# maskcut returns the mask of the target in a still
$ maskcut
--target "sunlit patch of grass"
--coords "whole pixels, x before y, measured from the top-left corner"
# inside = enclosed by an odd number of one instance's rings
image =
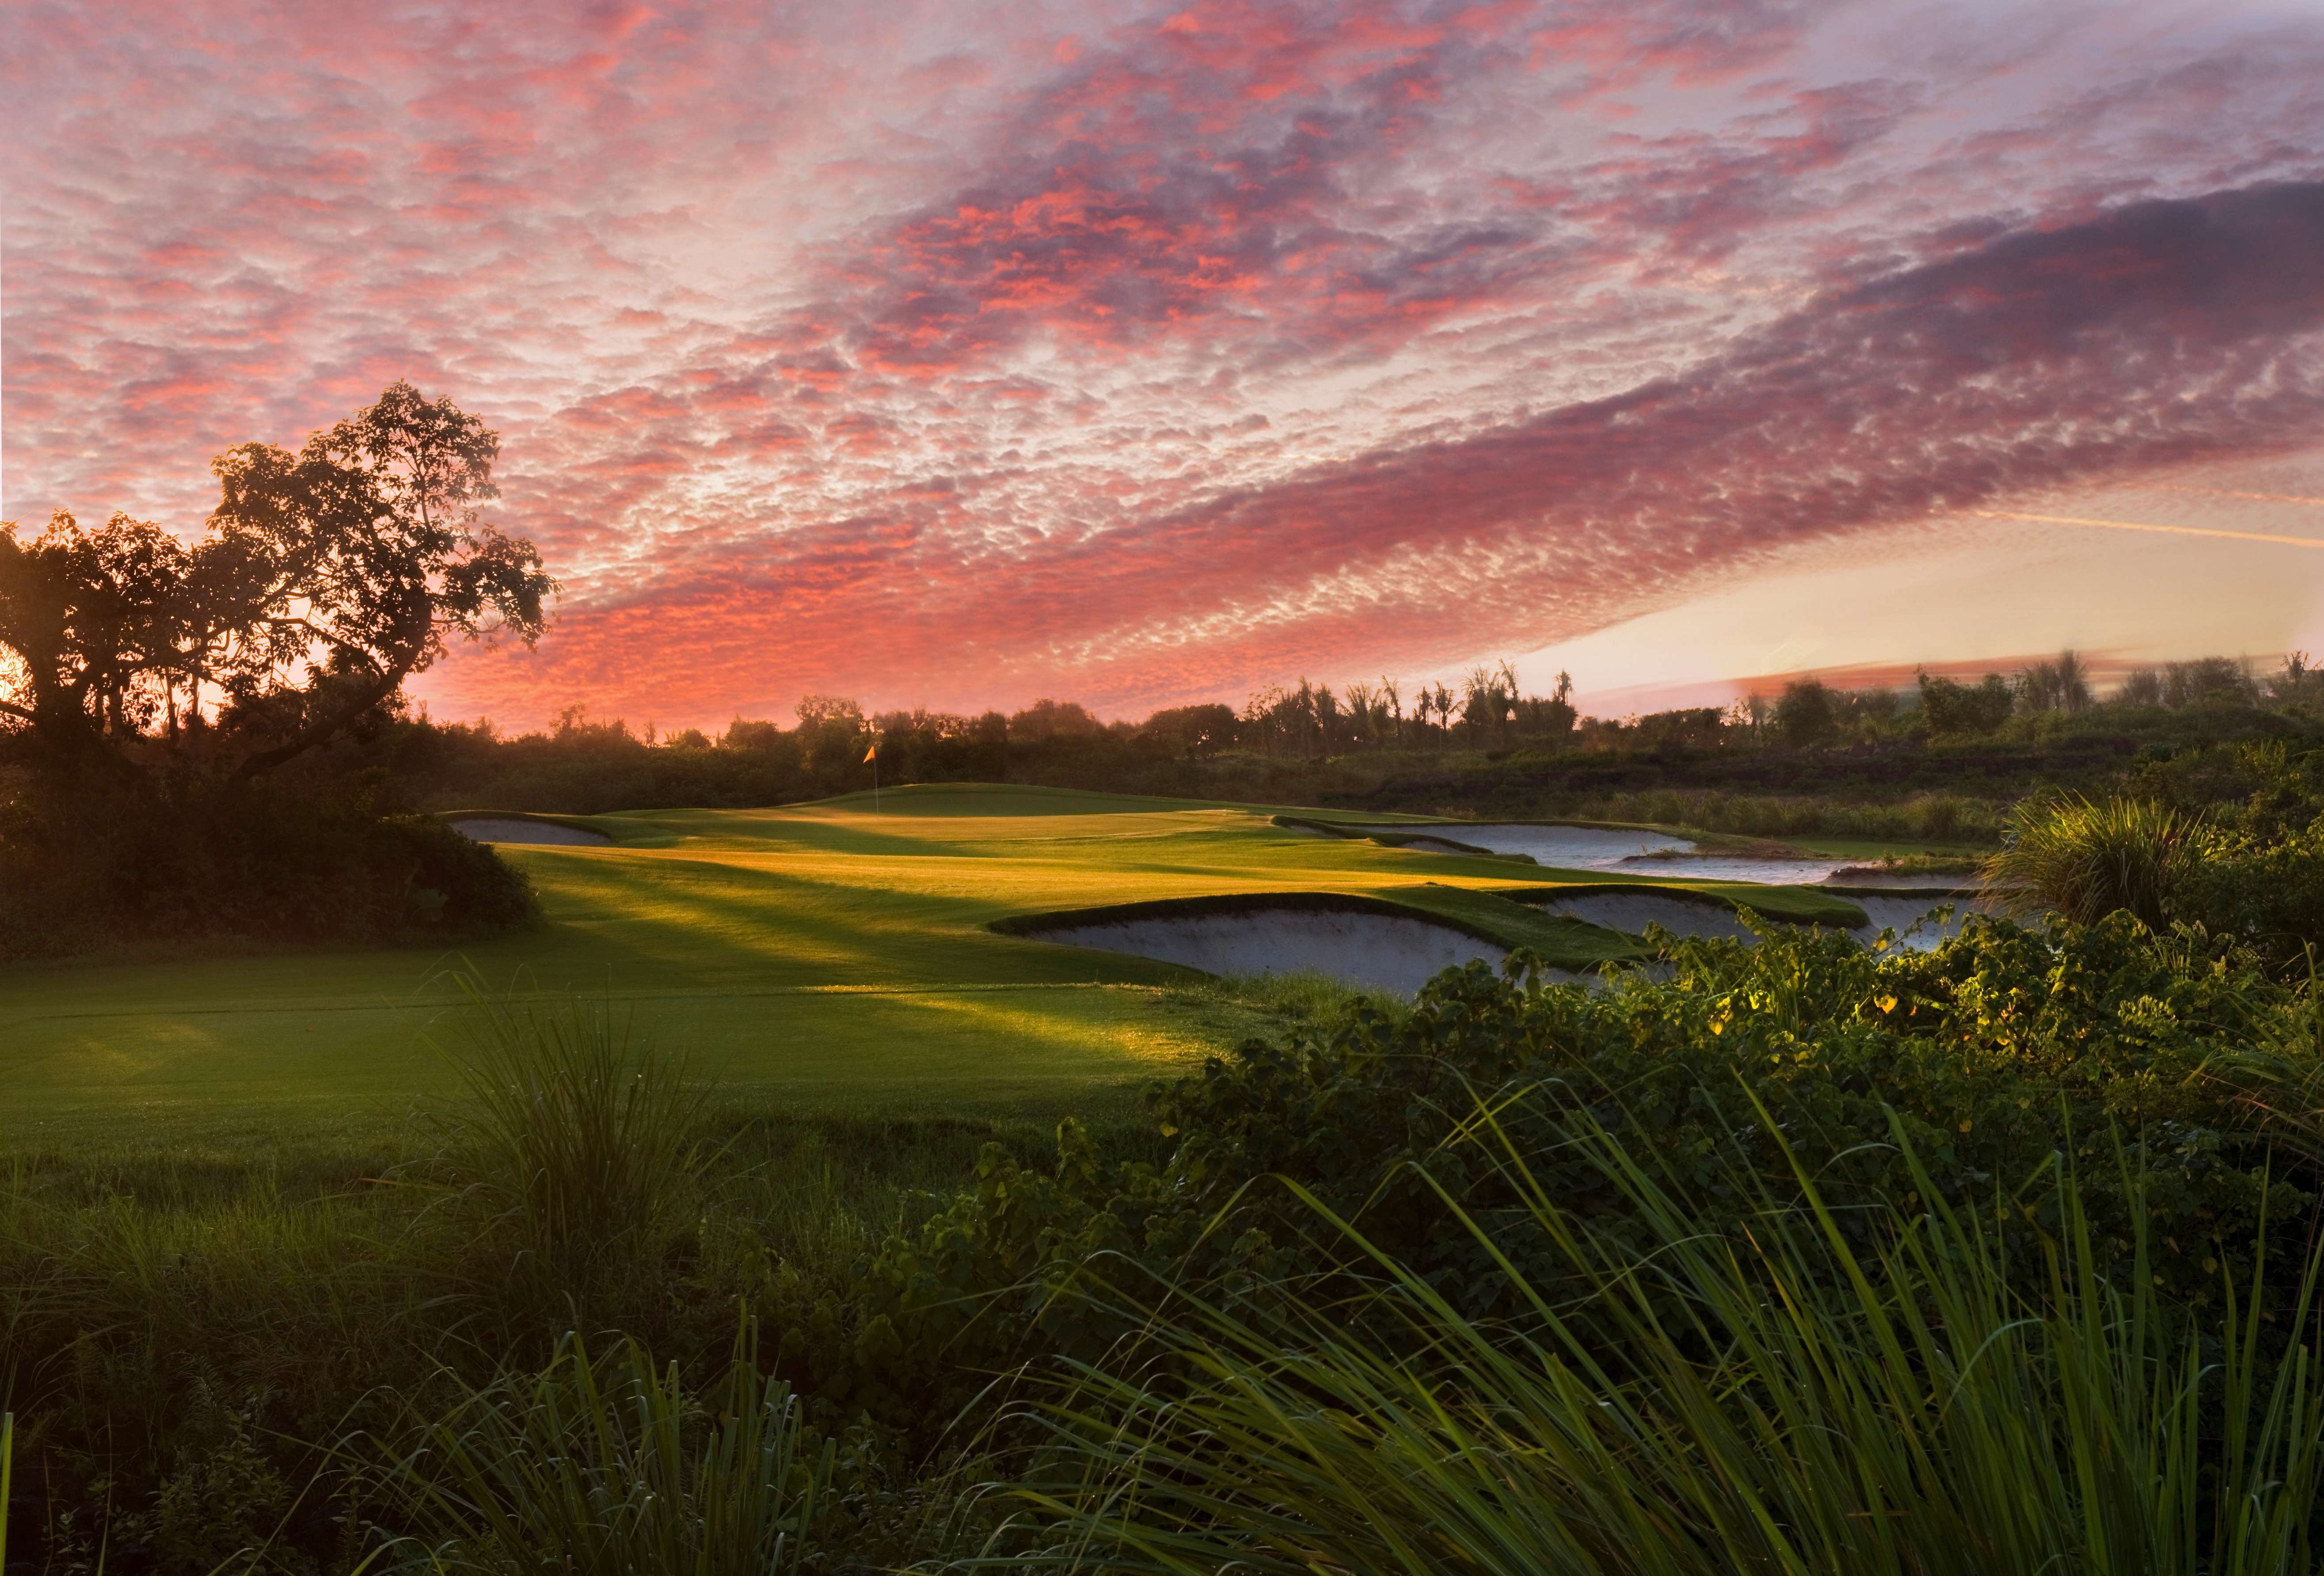
[[[1058,1012],[1053,991],[999,989],[926,993],[909,998],[912,1007],[939,1021],[926,1026],[930,1032],[943,1032],[945,1023],[969,1022],[980,1039],[1000,1039],[1043,1047],[1054,1055],[1071,1056],[1086,1046],[1093,1028],[1102,1025],[1112,1056],[1134,1064],[1151,1064],[1156,1070],[1198,1056],[1208,1044],[1182,1019],[1157,1021],[1152,1009],[1165,1005],[1170,993],[1158,987],[1108,986],[1073,993],[1085,998],[1071,1014]]]

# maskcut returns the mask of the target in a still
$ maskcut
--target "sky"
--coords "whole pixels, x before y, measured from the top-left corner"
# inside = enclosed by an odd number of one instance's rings
[[[131,512],[192,536],[216,498],[208,457],[250,438],[292,444],[406,378],[502,432],[495,523],[537,543],[565,592],[538,650],[457,650],[414,686],[436,714],[530,727],[568,705],[669,728],[786,714],[803,692],[966,711],[1070,696],[1109,715],[1245,696],[1271,683],[1442,675],[1504,657],[1616,710],[1720,697],[1766,676],[2012,661],[2071,644],[2108,662],[2324,647],[2324,5],[1646,0],[1457,4],[1079,3],[286,5],[0,0],[0,519]]]

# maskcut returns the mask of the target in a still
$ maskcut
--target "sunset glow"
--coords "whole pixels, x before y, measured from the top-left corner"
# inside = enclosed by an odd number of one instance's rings
[[[416,687],[438,714],[530,726],[570,704],[667,727],[785,714],[802,692],[970,709],[1072,695],[1110,715],[1242,696],[1269,682],[1442,672],[1508,655],[1532,677],[1571,665],[1585,695],[1657,694],[1753,674],[2088,647],[2155,656],[2282,650],[2323,626],[2324,448],[2324,13],[2294,4],[1920,5],[1623,0],[1416,4],[589,5],[109,5],[5,0],[5,518],[128,512],[191,534],[214,498],[208,457],[246,438],[293,443],[405,377],[501,429],[499,524],[538,542],[566,595],[537,652],[460,650]],[[1801,576],[1849,576],[1861,620]]]

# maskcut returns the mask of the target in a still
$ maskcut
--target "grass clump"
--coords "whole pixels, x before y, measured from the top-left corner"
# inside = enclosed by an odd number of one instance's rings
[[[548,1001],[487,993],[472,980],[463,982],[469,1000],[462,1031],[449,1051],[470,1106],[458,1134],[476,1169],[466,1195],[485,1203],[496,1222],[514,1227],[541,1265],[570,1283],[622,1257],[650,1256],[692,1209],[701,1161],[706,1086],[688,1080],[685,1062],[637,1034],[630,1013],[576,995]]]
[[[567,1335],[545,1369],[466,1388],[443,1414],[417,1423],[400,1451],[366,1475],[401,1533],[389,1543],[390,1569],[429,1572],[571,1572],[575,1576],[784,1576],[805,1568],[816,1517],[833,1475],[835,1448],[804,1427],[801,1406],[786,1383],[759,1372],[755,1326],[745,1323],[723,1379],[701,1393],[687,1390],[674,1364],[663,1368],[633,1339],[594,1357],[579,1335]]]
[[[2189,813],[2153,801],[2121,797],[2095,800],[2079,796],[2029,800],[2014,810],[2003,849],[1983,864],[1982,874],[1994,900],[2019,913],[2055,912],[2074,924],[2090,924],[2116,911],[2127,911],[2150,927],[2162,928],[2177,895],[2202,857],[2203,825]]]
[[[1166,1573],[1572,1571],[1592,1576],[2146,1574],[2285,1576],[2315,1569],[2316,1497],[2324,1470],[2324,1376],[2311,1350],[2263,1326],[2256,1283],[2203,1330],[2181,1323],[2144,1276],[2107,1275],[2070,1176],[2053,1171],[2041,1188],[2056,1221],[2026,1267],[1987,1220],[2028,1202],[1996,1196],[1985,1210],[1837,1209],[1802,1167],[1784,1180],[1729,1169],[1718,1179],[1749,1201],[1742,1229],[1706,1229],[1686,1184],[1633,1160],[1621,1136],[1545,1089],[1501,1097],[1551,1099],[1599,1184],[1585,1212],[1544,1184],[1485,1101],[1451,1146],[1508,1178],[1535,1233],[1555,1245],[1567,1272],[1553,1286],[1497,1255],[1514,1316],[1480,1320],[1304,1191],[1302,1202],[1371,1272],[1353,1296],[1239,1303],[1196,1295],[1161,1304],[1116,1360],[1073,1366],[1069,1383],[1019,1414],[1045,1436],[1021,1477],[993,1485],[1021,1506],[1019,1558],[1042,1568]],[[2309,1257],[2289,1327],[2310,1343],[2319,1258]],[[1448,1213],[1489,1252],[1506,1224],[1462,1212],[1447,1193]]]
[[[1255,1008],[1288,1026],[1323,1025],[1338,1019],[1358,1006],[1388,1016],[1400,1015],[1408,1006],[1406,1000],[1388,991],[1354,987],[1326,974],[1309,971],[1295,971],[1258,975],[1222,977],[1204,987],[1214,999]]]

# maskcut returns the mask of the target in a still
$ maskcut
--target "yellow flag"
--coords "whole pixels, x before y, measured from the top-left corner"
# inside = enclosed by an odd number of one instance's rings
[[[876,755],[876,743],[867,748],[867,753],[863,759],[864,762],[868,763],[873,760]]]

